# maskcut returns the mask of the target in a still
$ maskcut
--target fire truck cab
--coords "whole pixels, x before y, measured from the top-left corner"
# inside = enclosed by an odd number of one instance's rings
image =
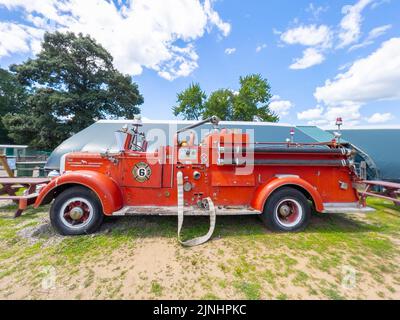
[[[352,161],[352,153],[335,140],[322,144],[300,144],[292,142],[274,143],[257,143],[250,141],[250,136],[238,130],[218,129],[219,119],[215,116],[177,131],[172,146],[162,146],[150,152],[144,133],[140,132],[141,123],[138,119],[130,129],[126,126],[116,133],[119,151],[99,153],[76,152],[64,155],[61,160],[59,176],[54,177],[41,191],[35,203],[36,207],[53,201],[50,212],[51,224],[62,235],[76,235],[94,232],[100,227],[104,216],[136,215],[177,215],[179,219],[179,232],[185,215],[210,215],[210,232],[196,243],[203,242],[212,235],[216,215],[238,215],[257,214],[270,229],[280,231],[301,231],[308,225],[312,210],[320,213],[361,211],[370,210],[361,204],[354,185],[358,180]],[[196,145],[194,134],[189,130],[210,122],[214,128]],[[189,132],[189,139],[181,141],[181,134]]]

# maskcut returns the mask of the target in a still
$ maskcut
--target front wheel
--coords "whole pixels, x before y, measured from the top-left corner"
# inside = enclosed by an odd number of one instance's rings
[[[50,209],[50,220],[53,227],[60,235],[76,235],[89,234],[98,230],[103,220],[103,216],[102,207],[99,200],[94,192],[86,188],[77,186],[70,188],[61,193],[55,200]]]
[[[308,200],[303,193],[294,188],[286,187],[288,188],[283,188],[273,193],[268,199],[261,217],[266,226],[272,230],[284,232],[292,232],[304,230],[309,225],[311,214],[311,208]]]

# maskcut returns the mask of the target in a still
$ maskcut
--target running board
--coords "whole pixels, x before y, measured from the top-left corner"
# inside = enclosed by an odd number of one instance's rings
[[[356,203],[324,203],[324,209],[321,213],[370,213],[376,211],[376,210],[370,207],[363,207],[358,205],[360,204]]]
[[[166,206],[162,207],[158,206],[126,206],[119,210],[115,212],[111,215],[115,216],[136,215],[151,216],[177,216],[178,208],[177,206]],[[250,215],[258,215],[262,212],[246,207],[242,208],[238,208],[216,207],[216,215],[225,216]],[[200,209],[197,207],[184,207],[184,216],[209,216],[209,210]]]

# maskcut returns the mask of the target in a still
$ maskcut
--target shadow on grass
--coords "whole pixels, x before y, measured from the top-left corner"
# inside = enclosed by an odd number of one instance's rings
[[[107,219],[103,225],[100,232],[118,233],[124,233],[130,231],[139,237],[171,237],[176,236],[177,226],[177,217],[147,216],[131,216],[129,217],[116,217],[111,219]],[[301,233],[308,234],[349,233],[354,234],[358,233],[381,232],[385,230],[385,225],[374,225],[359,220],[355,220],[349,216],[338,214],[325,214],[317,216],[313,216],[309,227]],[[266,228],[257,216],[218,216],[216,222],[214,237],[224,237],[257,236],[275,233]],[[207,232],[209,225],[209,217],[191,217],[185,217],[183,229],[184,237],[187,238],[204,234]]]
[[[119,236],[123,236],[130,235],[138,237],[166,237],[171,238],[176,236],[177,226],[177,217],[169,216],[127,216],[125,217],[106,217],[102,226],[98,234],[107,234]],[[355,234],[373,232],[385,232],[389,227],[386,223],[373,224],[368,221],[364,221],[345,214],[325,214],[313,213],[309,227],[301,234],[310,235],[338,233],[341,234]],[[254,237],[271,234],[275,234],[264,226],[258,216],[218,216],[217,219],[214,237],[233,237],[250,236]],[[209,221],[209,217],[197,217],[189,216],[185,217],[183,229],[184,238],[188,238],[204,234],[208,231]],[[25,220],[31,220],[37,218],[36,213],[41,212],[45,212],[49,210],[48,206],[37,209],[30,208],[23,213],[22,217],[14,219],[12,215],[16,208],[16,205],[8,205],[0,208],[0,212],[3,213],[0,217],[0,226],[2,220],[13,220],[13,225],[18,223],[18,219]],[[380,202],[372,203],[377,209],[381,209],[385,207],[393,209],[394,205],[387,205]]]

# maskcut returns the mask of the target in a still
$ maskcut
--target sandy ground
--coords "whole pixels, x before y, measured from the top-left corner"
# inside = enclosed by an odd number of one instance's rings
[[[172,233],[150,232],[162,228],[173,229],[173,221],[168,220],[171,226],[159,226],[156,219],[136,217],[107,222],[98,235],[71,239],[55,235],[49,225],[46,213],[39,213],[19,222],[11,252],[4,250],[0,260],[0,299],[7,299],[221,299],[400,299],[400,280],[398,270],[400,256],[397,248],[400,237],[393,233],[386,240],[394,245],[383,256],[372,247],[362,247],[362,243],[368,240],[368,232],[376,234],[372,229],[364,232],[353,230],[349,241],[360,241],[360,248],[350,246],[351,250],[345,249],[346,243],[341,244],[340,236],[324,239],[326,232],[317,225],[326,221],[313,220],[316,230],[302,234],[274,234],[268,231],[253,218],[245,218],[245,225],[230,219],[222,222],[223,226],[207,244],[193,248],[184,248],[178,244]],[[347,222],[367,228],[372,222],[362,216],[352,216]],[[131,227],[146,231],[142,236],[131,236],[123,233]],[[255,234],[235,231],[255,224]],[[113,234],[117,231],[122,231],[124,241]],[[1,214],[0,219],[8,221],[6,215]],[[326,246],[325,241],[332,241],[332,246]],[[224,226],[234,231],[226,233]],[[1,240],[3,250],[7,244]],[[102,246],[107,246],[109,250],[102,250]],[[339,219],[335,225],[344,222]],[[85,253],[85,249],[90,250],[90,254]],[[32,220],[38,223],[32,226]],[[32,248],[32,255],[27,248]]]

